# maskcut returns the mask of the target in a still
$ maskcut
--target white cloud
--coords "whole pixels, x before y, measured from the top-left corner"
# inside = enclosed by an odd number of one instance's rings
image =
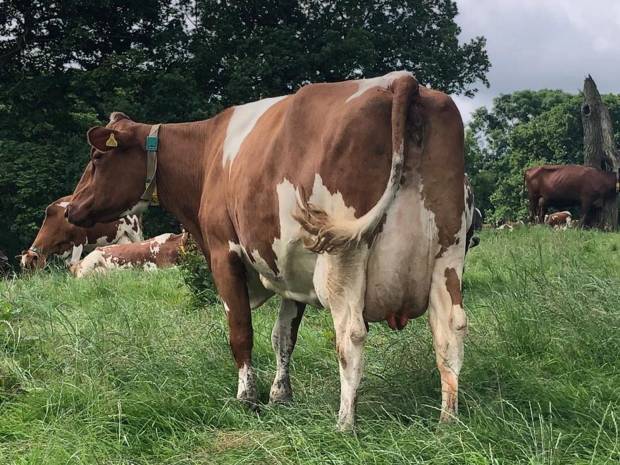
[[[576,93],[582,87],[584,78],[588,73],[593,76],[601,92],[620,92],[620,39],[620,0],[592,0],[588,1],[560,0],[456,0],[460,11],[456,19],[462,30],[461,39],[466,40],[479,35],[487,37],[487,47],[492,67],[488,75],[491,85],[489,89],[482,88],[480,92],[473,100],[455,99],[467,121],[472,109],[489,104],[494,96],[522,89],[556,88]]]

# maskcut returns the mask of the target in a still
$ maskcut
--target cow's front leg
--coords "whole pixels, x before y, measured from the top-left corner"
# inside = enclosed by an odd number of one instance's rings
[[[213,277],[226,311],[229,327],[229,338],[230,346],[238,368],[238,385],[237,398],[254,408],[257,402],[257,392],[256,381],[251,358],[253,342],[253,332],[247,286],[245,268],[239,257],[225,249],[221,251],[213,251],[211,255],[211,264]]]
[[[367,335],[367,330],[363,315],[366,286],[366,267],[368,255],[368,249],[366,245],[338,252],[334,254],[324,254],[318,259],[323,261],[321,268],[326,271],[314,282],[321,287],[320,294],[325,296],[333,319],[336,335],[336,347],[339,363],[341,389],[338,428],[342,431],[352,430],[355,425],[355,411],[357,399],[357,392],[363,372],[363,350]]]
[[[436,360],[441,379],[442,403],[440,422],[449,422],[454,420],[458,412],[458,381],[464,353],[464,338],[467,332],[467,319],[462,303],[461,281],[463,264],[463,254],[461,250],[451,254],[449,249],[445,255],[439,258],[436,262],[432,279],[429,307],[429,319],[436,356]]]
[[[291,356],[297,340],[298,329],[302,319],[305,307],[305,304],[291,300],[283,299],[281,305],[277,321],[275,322],[272,333],[272,345],[275,352],[277,365],[277,372],[270,391],[270,403],[285,403],[292,401],[292,392],[289,374],[289,367]]]

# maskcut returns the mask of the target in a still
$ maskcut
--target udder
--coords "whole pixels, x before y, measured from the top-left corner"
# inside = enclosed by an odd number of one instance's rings
[[[389,210],[382,228],[371,249],[367,269],[367,282],[365,302],[365,320],[370,321],[381,321],[386,320],[392,329],[402,329],[410,319],[422,315],[426,310],[428,304],[432,272],[436,255],[439,249],[437,242],[437,230],[433,213],[424,207],[418,188],[411,187],[400,191]]]

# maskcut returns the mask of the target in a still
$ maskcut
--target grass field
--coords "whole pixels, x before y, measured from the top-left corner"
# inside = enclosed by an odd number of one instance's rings
[[[412,322],[403,332],[393,332],[384,325],[372,325],[366,351],[366,373],[360,389],[357,434],[340,434],[335,428],[339,394],[338,372],[331,321],[328,312],[309,309],[302,324],[291,370],[295,401],[290,407],[265,405],[276,366],[269,339],[278,301],[274,301],[255,313],[255,356],[262,406],[259,414],[248,412],[234,400],[237,375],[227,343],[227,331],[222,308],[216,305],[201,311],[191,310],[188,293],[176,269],[151,274],[126,271],[78,282],[62,272],[51,272],[0,283],[0,464],[357,464],[429,463],[434,464],[608,464],[620,463],[620,235],[580,231],[553,232],[539,227],[512,232],[484,232],[481,243],[468,258],[464,283],[470,328],[461,380],[460,423],[437,429],[440,388],[426,317]]]

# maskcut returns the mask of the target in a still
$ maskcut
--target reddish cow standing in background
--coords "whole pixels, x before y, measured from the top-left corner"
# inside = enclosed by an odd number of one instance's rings
[[[530,221],[537,220],[538,223],[542,223],[549,207],[559,208],[573,206],[581,207],[582,226],[587,227],[591,226],[596,216],[596,211],[602,209],[605,199],[617,195],[616,188],[617,177],[615,173],[607,172],[580,165],[546,165],[527,169],[524,174],[524,181],[528,191]]]

